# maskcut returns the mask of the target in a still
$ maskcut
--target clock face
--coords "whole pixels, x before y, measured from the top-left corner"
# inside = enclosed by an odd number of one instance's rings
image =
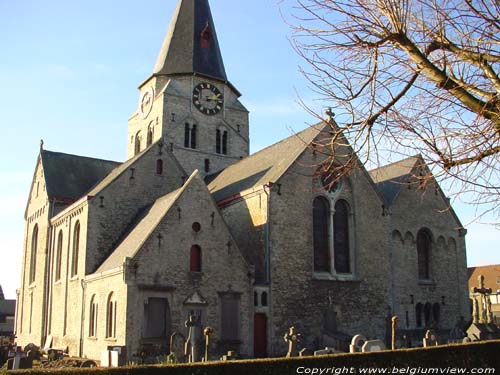
[[[207,115],[214,115],[220,112],[223,107],[224,99],[222,94],[217,87],[212,84],[208,83],[200,83],[195,87],[193,91],[193,95],[192,99],[195,106],[199,111]]]
[[[153,106],[154,96],[154,91],[152,87],[149,87],[143,94],[141,98],[140,105],[140,113],[143,119],[144,119],[148,116],[151,111]]]

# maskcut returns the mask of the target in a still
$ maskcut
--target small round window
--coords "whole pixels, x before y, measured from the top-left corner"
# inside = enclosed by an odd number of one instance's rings
[[[192,228],[194,232],[199,232],[201,230],[201,226],[200,223],[196,222],[195,221],[192,225]]]

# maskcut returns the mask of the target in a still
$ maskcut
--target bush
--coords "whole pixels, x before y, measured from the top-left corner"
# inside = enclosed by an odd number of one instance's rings
[[[212,362],[204,364],[186,364],[155,366],[145,366],[114,368],[75,369],[50,369],[50,373],[56,375],[193,375],[281,375],[305,373],[305,369],[321,368],[326,369],[332,369],[322,374],[336,374],[333,369],[348,369],[350,374],[359,373],[358,369],[377,368],[387,368],[389,374],[394,369],[398,369],[398,374],[416,374],[410,369],[447,368],[465,368],[468,374],[472,368],[487,368],[500,369],[500,341],[485,342],[462,345],[451,345],[428,348],[411,349],[376,353],[362,353],[333,355],[317,357],[264,359],[222,362]],[[49,370],[38,369],[14,371],[15,375],[46,375]],[[453,372],[442,372],[444,373],[453,374]]]

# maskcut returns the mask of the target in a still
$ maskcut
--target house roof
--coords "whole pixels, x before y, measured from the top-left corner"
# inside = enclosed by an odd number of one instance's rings
[[[16,301],[17,300],[1,300],[0,303],[0,315],[13,316],[15,315]]]
[[[478,277],[482,274],[485,278],[485,287],[493,289],[493,293],[496,293],[500,288],[500,263],[495,265],[491,265],[474,267],[468,267],[469,286],[469,290],[475,287],[479,287]]]
[[[178,4],[152,74],[161,75],[195,73],[227,82],[227,78],[215,28],[208,0],[179,0]]]
[[[270,182],[275,183],[307,148],[313,140],[328,129],[326,123],[319,123],[304,130],[268,147],[232,165],[215,175],[207,176],[206,180],[209,190],[217,202],[256,186],[262,186]]]
[[[105,271],[111,270],[120,266],[124,263],[124,258],[133,258],[138,252],[149,237],[160,223],[171,208],[196,176],[199,172],[195,171],[184,185],[180,188],[161,197],[148,207],[137,217],[130,230],[119,244],[97,270],[96,273],[101,273]]]
[[[415,166],[420,160],[420,156],[413,156],[381,167],[368,172],[375,184],[377,188],[382,194],[387,204],[391,206],[394,201],[402,189],[406,188],[407,186],[413,170]]]
[[[117,162],[93,158],[43,150],[41,150],[41,157],[45,180],[47,193],[50,198],[57,198],[67,200],[76,200],[80,198],[114,169],[121,164]]]

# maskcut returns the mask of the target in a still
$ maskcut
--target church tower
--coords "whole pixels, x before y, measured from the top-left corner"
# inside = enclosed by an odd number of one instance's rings
[[[177,158],[188,174],[197,169],[205,175],[217,172],[249,155],[249,129],[248,110],[239,102],[240,92],[228,81],[208,0],[179,0],[177,7],[161,49],[152,75],[139,86],[140,94],[138,109],[129,120],[128,135],[128,158],[132,158],[157,140],[162,139],[164,144]]]

